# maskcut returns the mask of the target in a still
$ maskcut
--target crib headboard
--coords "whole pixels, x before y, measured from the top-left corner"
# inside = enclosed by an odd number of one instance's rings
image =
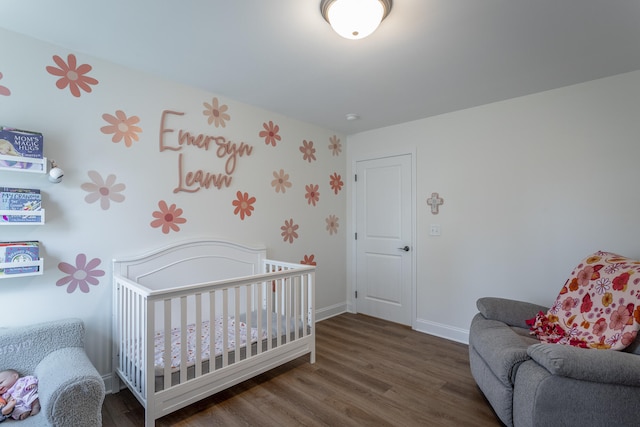
[[[138,283],[152,290],[157,290],[205,282],[248,276],[262,272],[262,264],[266,256],[266,249],[262,246],[252,246],[215,239],[192,239],[176,243],[135,256],[117,258],[113,260],[113,275],[121,276]]]

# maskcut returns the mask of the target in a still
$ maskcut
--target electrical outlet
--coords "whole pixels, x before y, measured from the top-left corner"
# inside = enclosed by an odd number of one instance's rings
[[[439,224],[431,224],[430,226],[430,230],[429,234],[433,236],[440,236],[441,234],[441,225]]]

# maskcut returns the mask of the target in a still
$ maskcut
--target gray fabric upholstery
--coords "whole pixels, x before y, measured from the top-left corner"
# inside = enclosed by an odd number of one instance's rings
[[[515,374],[520,363],[529,359],[527,352],[527,348],[532,342],[531,338],[526,338],[513,332],[511,328],[502,322],[490,319],[485,319],[481,314],[477,314],[473,322],[472,320],[469,336],[469,344],[473,346],[497,379],[505,385],[512,386],[514,381]]]
[[[477,353],[471,344],[469,346],[469,356],[472,375],[481,389],[486,398],[491,405],[497,415],[505,425],[509,426],[513,425],[512,413],[513,385],[506,385],[498,379],[485,362],[483,358]]]
[[[584,381],[553,375],[533,360],[521,364],[514,389],[513,406],[514,427],[578,426],[583,427],[601,427],[605,426],[630,427],[640,425],[640,399],[638,387],[634,387]],[[594,352],[614,352],[607,350],[585,350]]]
[[[582,380],[603,383],[616,384],[640,387],[640,359],[637,355],[616,351],[586,349],[563,345],[540,343],[531,346],[528,350],[529,356],[552,374]]]
[[[480,313],[487,319],[493,319],[504,323],[509,326],[515,326],[529,329],[525,321],[534,317],[541,311],[546,312],[549,308],[543,306],[526,302],[494,297],[485,297],[477,300],[476,305]]]
[[[47,322],[28,326],[0,329],[0,369],[14,369],[23,375],[35,375],[39,380],[38,393],[42,409],[40,413],[19,422],[20,427],[49,426],[102,426],[101,409],[105,394],[104,383],[100,375],[88,359],[84,350],[84,325],[80,319],[66,319],[57,321]]]
[[[519,301],[497,298],[482,298],[476,303],[480,312],[472,320],[469,337],[469,354],[472,375],[498,416],[505,425],[518,427],[575,426],[602,426],[606,425],[627,426],[640,425],[640,355],[635,353],[640,350],[640,337],[625,351],[584,349],[556,344],[544,344],[528,335],[528,330],[521,327],[526,319],[532,318],[539,311],[547,312],[547,308]]]

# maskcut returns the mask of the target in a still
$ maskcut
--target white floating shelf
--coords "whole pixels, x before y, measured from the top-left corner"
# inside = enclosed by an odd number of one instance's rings
[[[34,211],[26,211],[4,210],[0,210],[0,225],[9,225],[13,226],[16,225],[20,226],[29,225],[43,225],[45,222],[45,209]],[[4,218],[5,216],[22,217],[26,216],[35,217],[33,220],[15,220],[11,221]]]
[[[14,156],[4,155],[0,155],[0,161],[6,161],[16,163],[21,163],[26,164],[27,168],[7,166],[0,163],[0,171],[5,171],[43,174],[47,172],[47,158],[30,158]]]
[[[17,273],[11,273],[7,274],[3,272],[0,272],[0,279],[5,279],[21,277],[29,276],[42,275],[43,273],[43,267],[44,261],[41,257],[41,259],[35,261],[17,262],[4,263],[0,263],[0,270],[10,268],[18,268],[31,267],[38,266],[38,271],[33,272]]]

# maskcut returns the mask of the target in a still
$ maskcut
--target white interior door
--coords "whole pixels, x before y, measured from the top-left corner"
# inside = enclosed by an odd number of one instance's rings
[[[356,162],[356,311],[368,315],[411,326],[412,278],[412,222],[411,201],[412,189],[411,154]]]

